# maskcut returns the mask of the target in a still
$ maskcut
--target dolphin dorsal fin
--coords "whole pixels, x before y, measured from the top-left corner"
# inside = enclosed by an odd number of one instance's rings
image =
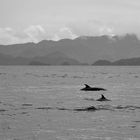
[[[101,98],[104,99],[106,99],[102,93],[101,97],[102,96]]]
[[[86,84],[84,84],[86,88],[90,88],[90,86]]]

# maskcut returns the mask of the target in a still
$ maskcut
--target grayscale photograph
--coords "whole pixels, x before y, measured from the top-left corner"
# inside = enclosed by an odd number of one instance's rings
[[[140,0],[0,0],[0,140],[140,140]]]

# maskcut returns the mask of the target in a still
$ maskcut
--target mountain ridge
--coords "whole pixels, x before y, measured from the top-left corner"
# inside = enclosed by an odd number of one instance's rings
[[[115,61],[112,62],[107,60],[98,60],[91,65],[98,66],[140,66],[140,57],[133,57],[135,58],[122,59]]]
[[[85,36],[79,37],[75,39],[64,39],[57,41],[48,40],[44,40],[38,43],[27,43],[23,44],[5,45],[0,45],[0,53],[4,54],[5,55],[9,55],[15,58],[15,57],[19,57],[27,59],[32,59],[36,57],[44,57],[55,52],[59,52],[65,54],[68,58],[72,58],[77,61],[81,63],[85,63],[92,64],[96,61],[101,59],[105,60],[114,61],[121,59],[137,57],[140,57],[140,41],[136,35],[132,34],[127,34],[123,36],[116,36],[110,37],[106,35],[100,36]]]

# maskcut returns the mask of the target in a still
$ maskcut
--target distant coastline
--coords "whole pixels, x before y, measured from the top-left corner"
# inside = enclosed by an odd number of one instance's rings
[[[93,63],[94,66],[140,66],[140,57],[137,57],[135,58],[121,59],[116,61],[110,62],[112,61],[104,60],[99,60]]]
[[[109,66],[140,66],[140,40],[136,35],[132,34],[127,34],[123,36],[113,36],[111,37],[106,35],[98,36],[91,36],[79,37],[75,39],[64,39],[57,41],[44,40],[38,43],[12,44],[14,45],[0,45],[0,65],[37,65],[41,66],[46,65],[67,65],[65,66],[72,65],[76,65]]]

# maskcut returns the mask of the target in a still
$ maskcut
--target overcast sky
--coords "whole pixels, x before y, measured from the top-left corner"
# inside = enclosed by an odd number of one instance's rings
[[[112,35],[116,34],[118,35],[128,33],[136,33],[140,38],[140,0],[0,0],[0,44],[8,44],[29,42],[34,41],[32,42],[37,42],[41,40],[46,39],[58,40],[64,38],[74,38],[83,35],[87,35],[91,36],[107,34],[108,35]]]

